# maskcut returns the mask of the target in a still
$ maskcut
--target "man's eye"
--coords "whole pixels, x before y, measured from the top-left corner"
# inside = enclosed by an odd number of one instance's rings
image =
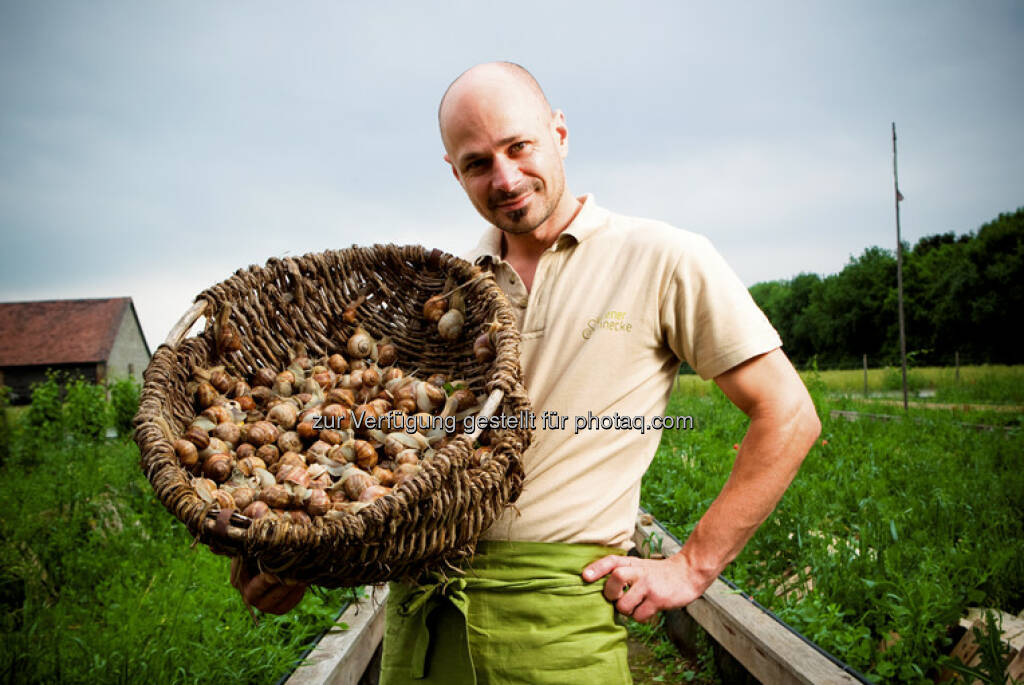
[[[510,152],[514,153],[523,151],[526,147],[526,143],[522,140],[511,145],[509,149]]]
[[[477,170],[483,167],[484,163],[484,159],[476,159],[471,161],[465,165],[464,171],[470,171]]]

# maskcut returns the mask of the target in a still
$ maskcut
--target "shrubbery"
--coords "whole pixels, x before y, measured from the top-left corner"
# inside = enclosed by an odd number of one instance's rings
[[[311,593],[295,611],[285,617],[264,617],[256,628],[236,592],[228,583],[228,560],[199,547],[193,549],[186,528],[162,508],[138,467],[139,453],[130,436],[131,419],[137,408],[138,387],[128,380],[104,387],[72,382],[63,390],[55,377],[37,387],[30,408],[13,415],[3,408],[4,423],[0,423],[0,454],[6,455],[0,476],[0,682],[273,682],[292,667],[305,645],[330,624],[345,600],[343,591]],[[106,438],[109,428],[117,428],[118,437]]]
[[[823,433],[776,510],[724,574],[807,636],[853,666],[883,682],[920,682],[951,646],[946,632],[969,606],[997,607],[1017,614],[1024,605],[1024,474],[1019,467],[1024,445],[1021,433],[977,431],[961,426],[952,413],[915,414],[915,420],[885,422],[830,419],[818,377],[808,380],[824,423]],[[667,431],[643,483],[642,504],[682,540],[724,485],[748,421],[716,388],[709,397],[674,395],[666,413],[693,415],[696,431]]]

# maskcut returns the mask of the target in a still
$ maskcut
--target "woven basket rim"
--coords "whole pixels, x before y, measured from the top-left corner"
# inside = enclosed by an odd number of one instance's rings
[[[503,390],[502,411],[529,408],[518,359],[519,337],[512,308],[491,276],[470,263],[446,253],[417,246],[377,245],[308,253],[299,257],[269,258],[264,266],[251,265],[198,294],[193,302],[206,302],[204,330],[173,345],[160,345],[146,373],[136,432],[146,474],[163,503],[196,537],[218,551],[253,557],[267,568],[287,575],[289,569],[273,561],[267,549],[314,548],[313,556],[339,553],[339,544],[365,541],[387,521],[408,515],[422,519],[435,507],[439,487],[454,488],[461,499],[473,495],[493,509],[490,498],[469,491],[506,488],[503,505],[516,499],[522,478],[521,455],[531,439],[528,427],[514,432],[495,466],[481,472],[478,483],[465,480],[470,446],[462,436],[439,451],[434,465],[396,488],[393,494],[338,522],[317,518],[307,527],[260,520],[249,523],[236,512],[226,514],[209,505],[197,513],[195,493],[182,492],[184,470],[176,462],[170,440],[185,427],[181,398],[164,388],[169,384],[174,387],[195,370],[197,361],[232,361],[237,369],[255,369],[254,361],[279,360],[281,349],[287,343],[304,342],[312,347],[311,354],[328,351],[322,341],[337,333],[333,319],[323,326],[310,314],[317,297],[325,303],[335,295],[351,299],[356,275],[373,295],[366,311],[376,318],[365,326],[377,338],[385,331],[373,329],[382,311],[409,321],[410,304],[396,299],[400,285],[424,284],[415,296],[419,298],[448,275],[457,275],[467,297],[467,330],[482,327],[481,313],[491,314],[501,327],[495,360],[472,380],[483,390]],[[455,530],[429,533],[393,564],[406,569],[397,575],[410,575],[410,564],[427,569],[451,564],[470,555],[485,522],[468,515],[480,530],[473,530],[467,546]],[[220,355],[215,348],[221,328],[229,324],[257,331],[276,325],[281,339],[246,341],[243,351]],[[323,558],[295,576],[329,585],[341,573],[331,560]],[[313,320],[302,341],[289,334],[286,316]],[[270,302],[278,309],[263,322],[242,310],[253,303]],[[451,535],[452,550],[438,552],[437,535]],[[411,352],[410,339],[400,339],[394,344]],[[337,350],[347,339],[335,338]],[[413,267],[426,269],[427,275],[416,273]],[[498,481],[511,479],[511,488]],[[501,512],[488,512],[491,521]],[[341,266],[353,267],[341,275]]]

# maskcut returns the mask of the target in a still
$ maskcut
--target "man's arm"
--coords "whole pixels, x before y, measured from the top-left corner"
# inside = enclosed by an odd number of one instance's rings
[[[620,612],[640,621],[647,621],[662,610],[685,606],[700,596],[744,546],[772,511],[795,475],[803,459],[820,432],[821,425],[804,384],[780,348],[741,364],[713,379],[729,399],[752,419],[728,480],[677,554],[666,560],[649,560],[623,556],[607,556],[589,565],[583,572],[584,581],[592,582],[608,574],[604,593]]]

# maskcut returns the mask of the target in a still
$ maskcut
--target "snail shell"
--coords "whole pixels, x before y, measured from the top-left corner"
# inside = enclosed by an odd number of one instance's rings
[[[235,489],[231,494],[234,500],[237,509],[243,510],[247,509],[254,500],[256,494],[254,490],[246,486],[243,486]]]
[[[349,356],[355,359],[362,359],[371,355],[374,347],[374,340],[362,327],[358,327],[349,339],[347,343],[347,349]]]
[[[361,440],[355,440],[353,446],[354,462],[361,468],[367,471],[371,469],[377,464],[378,458],[377,452],[369,442]]]
[[[278,437],[279,432],[277,427],[272,423],[266,420],[262,420],[248,426],[245,437],[246,441],[258,446],[266,445],[274,442]]]
[[[372,502],[391,493],[391,488],[380,485],[371,485],[362,491],[358,499],[361,502]]]
[[[495,351],[490,339],[490,334],[485,332],[481,334],[474,340],[473,351],[475,357],[479,362],[484,363],[492,361],[495,357]]]
[[[465,320],[464,314],[456,309],[452,309],[445,313],[438,322],[438,331],[442,338],[449,341],[454,341],[460,337]]]
[[[267,465],[272,466],[278,462],[281,453],[278,447],[273,444],[267,444],[259,447],[256,451],[256,456],[262,459]]]
[[[339,375],[346,373],[348,369],[349,365],[346,359],[340,354],[335,353],[330,356],[327,361],[330,368],[333,372]]]
[[[181,465],[185,468],[191,470],[195,468],[199,461],[197,446],[192,442],[185,439],[179,439],[174,442],[175,452]]]
[[[245,507],[242,514],[252,519],[258,519],[268,515],[270,512],[270,508],[266,502],[259,500],[253,501]]]
[[[394,483],[394,474],[388,469],[377,466],[372,469],[372,475],[382,486],[392,486]]]
[[[210,373],[209,383],[220,393],[227,394],[235,384],[235,379],[234,379],[222,369],[216,369]]]
[[[434,295],[425,302],[423,308],[423,317],[428,321],[432,323],[437,323],[448,310],[448,304],[447,299],[441,295]]]
[[[200,407],[204,409],[214,404],[220,395],[214,386],[207,382],[201,382],[196,390],[196,399]]]
[[[219,489],[213,492],[214,501],[223,509],[234,509],[238,508],[235,500],[232,494],[222,489]]]
[[[241,429],[238,424],[231,422],[225,422],[217,425],[213,431],[213,436],[221,440],[231,446],[237,445],[240,439],[241,433]]]
[[[267,411],[266,418],[269,421],[280,427],[286,431],[292,429],[296,424],[298,412],[297,408],[292,402],[282,402],[275,405]]]
[[[313,516],[322,516],[328,512],[331,507],[331,503],[329,495],[323,489],[314,489],[311,493],[309,499],[306,503],[306,511]]]
[[[204,449],[209,446],[210,437],[207,431],[197,426],[194,425],[189,427],[184,436],[184,439],[190,441],[199,449]]]
[[[293,431],[287,431],[279,437],[276,444],[282,452],[301,452],[303,448],[303,443],[297,432]]]
[[[269,367],[262,367],[254,375],[251,382],[253,389],[253,394],[255,395],[256,386],[271,388],[273,385],[277,376],[277,372]]]
[[[202,468],[205,476],[218,483],[225,481],[230,475],[233,464],[233,460],[229,454],[220,453],[212,455],[204,461]]]

